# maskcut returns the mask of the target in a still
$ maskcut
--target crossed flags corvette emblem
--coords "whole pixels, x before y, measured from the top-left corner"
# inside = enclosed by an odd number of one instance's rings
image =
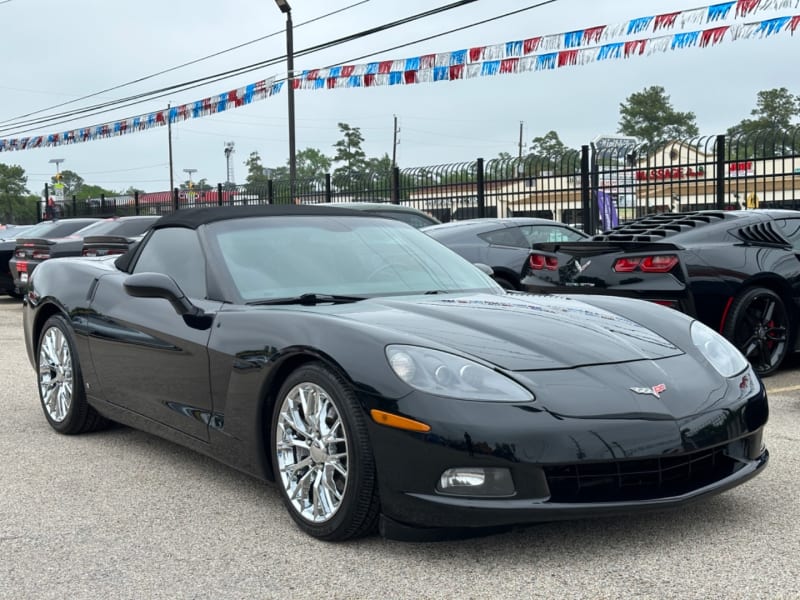
[[[662,383],[649,388],[639,387],[634,387],[628,388],[635,393],[645,395],[652,395],[659,399],[660,399],[660,394],[666,391],[666,385]]]

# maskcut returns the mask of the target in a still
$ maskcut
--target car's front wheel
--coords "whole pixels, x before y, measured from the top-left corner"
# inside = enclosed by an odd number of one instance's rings
[[[723,335],[737,347],[748,360],[759,375],[766,376],[776,371],[788,353],[792,331],[792,324],[784,302],[778,294],[766,288],[754,287],[746,290],[735,299],[731,306],[730,313],[723,329]]]
[[[54,315],[47,320],[40,334],[37,355],[38,386],[41,404],[45,415],[52,428],[63,434],[76,434],[97,430],[106,427],[108,422],[87,403],[80,364],[76,353],[72,330],[65,318],[59,315]]]
[[[309,363],[295,370],[282,385],[272,417],[271,440],[272,459],[276,480],[289,513],[304,532],[323,540],[336,541],[366,535],[375,529],[379,508],[375,465],[366,428],[365,418],[351,387],[342,377],[321,363]]]

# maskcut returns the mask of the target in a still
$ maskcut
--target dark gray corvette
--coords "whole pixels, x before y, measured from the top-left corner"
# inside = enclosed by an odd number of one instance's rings
[[[23,310],[25,340],[47,422],[59,433],[74,434],[99,429],[112,420],[146,430],[207,454],[259,478],[275,482],[290,515],[304,531],[323,540],[341,540],[379,530],[389,537],[429,536],[440,527],[465,530],[680,506],[738,485],[761,472],[769,459],[761,437],[768,415],[766,390],[740,353],[723,338],[689,316],[642,301],[604,296],[573,298],[507,293],[478,269],[426,235],[397,221],[332,207],[266,206],[184,210],[159,220],[136,249],[118,258],[66,258],[44,261],[33,274]]]
[[[520,281],[528,261],[533,244],[545,242],[553,243],[578,241],[590,237],[581,231],[551,220],[535,218],[517,217],[513,218],[490,218],[451,222],[422,228],[424,232],[471,262],[486,264],[494,270],[493,278],[506,290],[522,290]]]

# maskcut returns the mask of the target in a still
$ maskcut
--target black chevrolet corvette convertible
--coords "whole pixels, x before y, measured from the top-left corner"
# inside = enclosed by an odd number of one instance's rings
[[[430,536],[444,528],[462,532],[541,521],[676,507],[735,486],[763,471],[769,456],[761,438],[768,414],[766,389],[742,355],[723,337],[683,313],[637,300],[596,295],[581,300],[505,292],[484,272],[409,225],[341,208],[308,206],[190,208],[162,218],[132,251],[117,257],[45,260],[34,272],[24,303],[25,339],[47,421],[58,433],[77,434],[119,422],[168,438],[277,485],[289,513],[304,531],[321,539],[342,540],[378,530],[388,537]]]
[[[750,361],[759,375],[765,376],[774,372],[790,352],[800,349],[798,310],[800,306],[800,211],[763,209],[742,211],[705,211],[652,215],[575,243],[536,244],[523,279],[523,289],[533,293],[610,294],[645,299],[677,309],[697,318],[729,339]]]

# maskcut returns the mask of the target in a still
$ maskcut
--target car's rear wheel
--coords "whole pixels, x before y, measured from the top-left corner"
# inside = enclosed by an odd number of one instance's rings
[[[495,281],[505,290],[509,291],[513,291],[519,289],[513,283],[506,278],[499,276],[494,276]]]
[[[76,434],[97,430],[107,426],[108,422],[87,403],[81,369],[76,353],[72,329],[61,315],[54,315],[46,321],[39,338],[37,357],[38,384],[40,399],[45,416],[53,429],[64,434]]]
[[[778,369],[788,352],[792,335],[792,323],[783,301],[779,295],[767,288],[755,287],[746,290],[736,298],[732,304],[728,318],[722,332],[745,356],[759,375],[768,376]]]
[[[289,512],[301,529],[316,538],[333,541],[361,536],[375,530],[379,507],[374,459],[369,442],[364,415],[349,384],[322,363],[310,363],[299,368],[290,375],[280,389],[272,419],[271,437],[272,460],[279,489]]]

